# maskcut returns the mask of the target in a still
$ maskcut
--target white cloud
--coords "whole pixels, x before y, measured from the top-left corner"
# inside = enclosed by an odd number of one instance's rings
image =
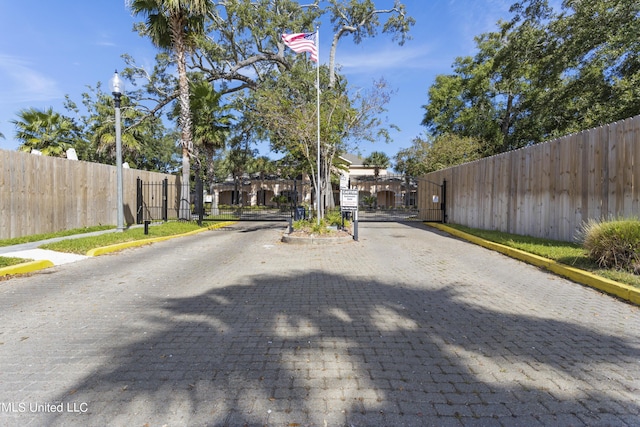
[[[480,2],[464,0],[449,0],[449,7],[453,15],[460,18],[453,22],[456,24],[459,38],[463,41],[470,54],[476,47],[474,38],[484,33],[495,31],[498,29],[497,24],[499,20],[509,20],[511,17],[509,10],[513,2],[512,0],[485,0]]]
[[[117,46],[116,43],[110,41],[103,40],[101,41],[96,42],[97,47],[98,46],[109,47],[113,47]]]
[[[367,47],[360,51],[338,52],[336,56],[336,65],[340,67],[343,72],[350,73],[370,73],[384,70],[399,69],[435,69],[442,66],[442,61],[430,54],[432,50],[429,46],[410,46],[407,44],[401,46],[390,44],[384,44],[382,48],[376,47]]]
[[[98,40],[94,43],[98,46],[109,47],[114,47],[118,45],[111,39],[113,39],[112,35],[108,32],[100,32],[102,33],[98,34]]]
[[[408,69],[430,71],[448,70],[456,56],[473,55],[476,48],[474,38],[483,33],[496,30],[499,19],[508,20],[511,16],[509,12],[513,0],[449,0],[445,3],[427,2],[418,10],[412,11],[418,20],[409,33],[414,38],[401,47],[388,40],[381,42],[374,40],[366,40],[361,46],[349,46],[347,41],[338,48],[336,63],[347,73],[354,73],[396,69]]]
[[[52,79],[32,68],[31,64],[15,56],[0,54],[0,93],[2,93],[2,97],[0,97],[0,103],[6,104],[10,104],[45,101],[62,98],[63,95],[56,81]]]

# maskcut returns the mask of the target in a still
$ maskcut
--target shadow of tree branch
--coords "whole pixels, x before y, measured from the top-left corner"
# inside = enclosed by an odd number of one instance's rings
[[[438,420],[527,419],[541,423],[562,422],[562,414],[576,414],[595,425],[603,423],[621,407],[638,414],[637,381],[615,368],[616,359],[639,360],[640,349],[618,337],[604,336],[576,324],[528,315],[516,315],[490,310],[457,299],[456,284],[435,290],[420,290],[374,281],[357,280],[321,271],[312,271],[294,278],[285,275],[254,278],[252,284],[215,288],[194,297],[158,299],[163,314],[147,318],[149,332],[137,335],[107,356],[108,362],[68,390],[59,400],[90,401],[89,424],[110,424],[114,422],[224,426],[251,425],[415,425],[439,424]],[[607,376],[617,372],[627,390],[611,389]],[[67,422],[70,414],[52,414],[51,422]],[[112,411],[117,402],[119,416]]]

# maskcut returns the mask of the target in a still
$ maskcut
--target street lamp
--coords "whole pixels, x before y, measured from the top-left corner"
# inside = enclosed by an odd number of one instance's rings
[[[115,102],[115,120],[116,142],[116,157],[117,179],[117,231],[124,231],[123,187],[123,178],[122,155],[121,130],[121,123],[120,106],[121,96],[124,91],[124,81],[120,79],[117,70],[110,81],[110,86]]]

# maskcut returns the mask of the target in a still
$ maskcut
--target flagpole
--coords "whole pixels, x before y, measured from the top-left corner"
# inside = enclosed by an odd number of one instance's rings
[[[320,77],[319,79],[320,73],[319,71],[320,67],[319,30],[319,25],[316,28],[316,48],[317,52],[316,71],[317,69],[316,78],[317,100],[317,192],[316,190],[317,198],[317,224],[320,225],[321,205],[321,180],[320,163],[321,165],[320,156]]]

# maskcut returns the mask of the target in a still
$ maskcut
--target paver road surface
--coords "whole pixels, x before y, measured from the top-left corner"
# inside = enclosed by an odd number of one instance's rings
[[[360,224],[360,241],[326,246],[302,246],[279,243],[285,227],[279,223],[239,223],[231,227],[59,266],[31,275],[0,282],[0,425],[157,426],[494,426],[640,426],[640,309],[504,256],[436,232],[420,224]]]

